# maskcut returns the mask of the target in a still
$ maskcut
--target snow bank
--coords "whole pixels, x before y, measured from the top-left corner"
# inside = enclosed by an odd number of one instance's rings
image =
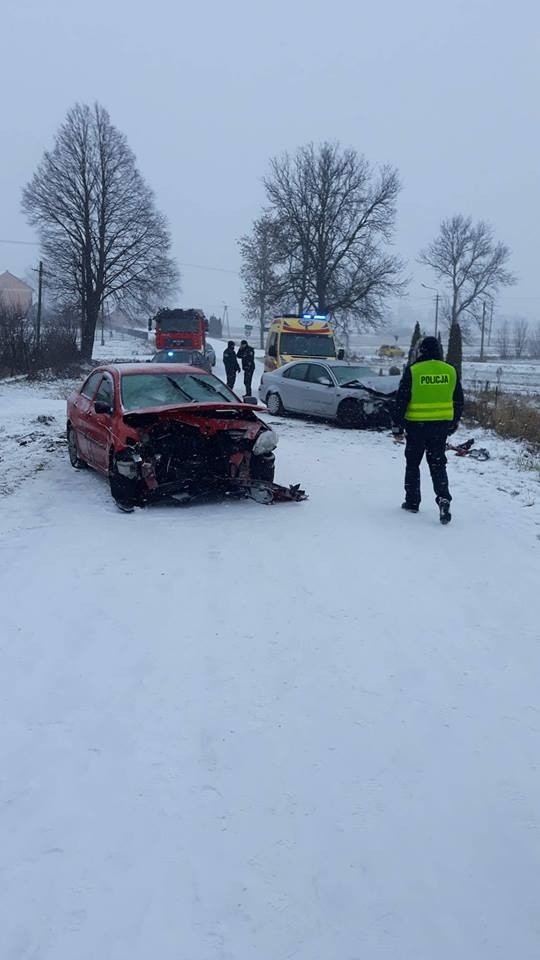
[[[161,504],[126,517],[115,511],[105,482],[90,471],[73,472],[65,455],[53,457],[45,469],[0,502],[0,605],[2,736],[0,743],[1,954],[7,958],[43,960],[218,960],[342,960],[492,960],[496,957],[536,960],[538,948],[540,657],[536,596],[540,570],[538,489],[496,489],[512,471],[497,444],[493,460],[483,465],[452,457],[450,464],[455,519],[447,529],[439,525],[428,484],[418,517],[400,511],[404,452],[385,435],[359,433],[299,420],[279,420],[278,480],[304,482],[311,496],[307,503],[267,507],[248,502],[219,502],[182,508]],[[60,400],[19,390],[20,406],[1,391],[3,419],[32,418],[38,407],[59,417]]]

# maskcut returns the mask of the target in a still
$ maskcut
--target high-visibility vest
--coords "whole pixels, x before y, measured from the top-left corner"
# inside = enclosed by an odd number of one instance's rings
[[[439,360],[427,360],[412,364],[410,369],[412,382],[411,391],[411,397],[405,413],[405,420],[418,422],[431,421],[452,421],[454,417],[454,409],[453,398],[457,380],[457,374],[454,366]]]

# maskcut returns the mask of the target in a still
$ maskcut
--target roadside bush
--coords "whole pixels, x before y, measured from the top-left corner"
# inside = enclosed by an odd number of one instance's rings
[[[62,308],[51,314],[44,313],[39,349],[37,349],[35,319],[21,317],[16,308],[0,305],[0,376],[13,376],[21,373],[35,378],[41,370],[46,370],[53,374],[63,373],[80,363],[80,353],[78,347],[78,315],[70,308]]]
[[[30,368],[33,342],[33,331],[31,323],[25,318],[20,316],[20,312],[16,307],[0,303],[0,371],[6,376],[13,376],[18,373],[28,373]]]
[[[49,319],[42,334],[39,355],[36,359],[36,369],[48,368],[56,372],[61,372],[79,361],[80,357],[77,341],[78,328],[76,315],[68,309],[64,309]]]
[[[482,426],[493,430],[502,437],[526,441],[540,448],[540,406],[531,399],[517,395],[499,394],[495,391],[489,391],[467,396],[465,407],[465,415],[473,419]]]

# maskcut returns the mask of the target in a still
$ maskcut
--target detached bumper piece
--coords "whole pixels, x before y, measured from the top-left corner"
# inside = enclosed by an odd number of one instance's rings
[[[277,484],[273,482],[265,481],[236,479],[228,481],[227,486],[240,491],[244,491],[244,495],[248,498],[260,503],[268,504],[282,502],[299,502],[307,500],[308,496],[304,490],[300,488],[300,484],[285,486]]]

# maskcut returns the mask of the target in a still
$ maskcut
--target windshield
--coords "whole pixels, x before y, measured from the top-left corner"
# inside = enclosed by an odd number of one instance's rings
[[[354,366],[332,366],[332,372],[339,384],[342,385],[357,380],[364,380],[367,378],[372,378],[376,376],[376,373],[368,367],[364,366]]]
[[[156,326],[159,331],[164,332],[175,332],[192,333],[199,332],[201,328],[201,323],[199,320],[191,318],[156,318]]]
[[[334,341],[332,336],[312,334],[300,333],[282,333],[280,339],[280,353],[283,355],[313,357],[335,357],[336,354]]]
[[[135,374],[122,374],[121,381],[121,396],[124,410],[131,411],[145,408],[183,404],[191,402],[217,402],[238,403],[238,398],[212,374],[178,373]]]

